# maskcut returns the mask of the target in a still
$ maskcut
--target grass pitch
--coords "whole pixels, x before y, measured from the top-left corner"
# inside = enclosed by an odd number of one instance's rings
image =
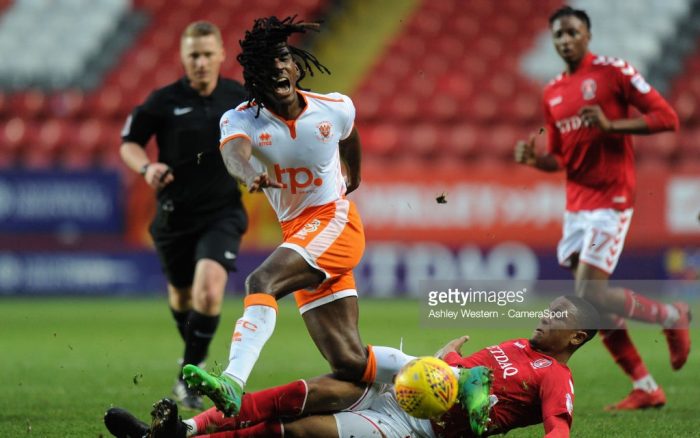
[[[1,299],[0,336],[2,376],[0,394],[0,437],[90,437],[109,436],[101,421],[104,411],[112,405],[126,407],[145,420],[154,401],[169,394],[175,378],[182,347],[164,298],[87,298],[83,299]],[[697,437],[700,429],[697,415],[700,381],[700,353],[696,347],[682,372],[671,372],[665,341],[659,330],[644,329],[631,332],[648,366],[667,394],[668,404],[664,409],[640,412],[610,414],[602,411],[602,407],[623,397],[630,389],[629,383],[597,339],[577,353],[569,364],[574,374],[576,393],[573,437]],[[433,330],[420,327],[418,303],[409,300],[361,300],[361,330],[365,343],[398,347],[402,337],[406,353],[417,355],[432,354],[447,341],[466,333],[472,337],[462,352],[469,352],[513,337],[528,337],[530,332],[476,329],[450,330]],[[285,299],[281,307],[275,332],[265,348],[249,381],[249,391],[329,372],[327,366],[309,338],[291,299]],[[216,369],[226,363],[233,324],[242,311],[241,300],[228,296],[221,323],[210,352],[209,367]],[[539,437],[543,435],[541,425],[508,433],[509,437]],[[700,333],[695,323],[693,338],[697,345]]]

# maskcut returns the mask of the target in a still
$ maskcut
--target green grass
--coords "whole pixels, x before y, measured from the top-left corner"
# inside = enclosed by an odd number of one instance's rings
[[[164,299],[91,298],[83,299],[0,299],[0,337],[2,373],[0,395],[0,437],[95,437],[108,434],[102,423],[103,412],[111,405],[123,406],[146,418],[152,402],[168,394],[174,382],[181,345]],[[697,406],[700,383],[700,356],[696,348],[683,372],[674,373],[670,369],[665,342],[660,332],[655,330],[636,330],[633,336],[650,369],[670,399],[666,408],[654,411],[612,414],[602,412],[603,406],[624,396],[629,389],[629,384],[597,339],[573,357],[570,363],[576,383],[576,397],[573,437],[667,437],[698,436]],[[464,333],[472,335],[464,351],[470,351],[510,338],[530,335],[526,333],[491,330],[433,330],[420,328],[417,302],[362,300],[361,305],[361,329],[364,341],[377,345],[397,346],[403,336],[405,351],[410,354],[432,354],[447,341]],[[328,368],[310,340],[291,299],[287,299],[281,308],[275,333],[263,352],[249,383],[249,389],[253,390],[327,372]],[[241,301],[228,297],[219,331],[213,342],[209,363],[226,363],[232,326],[242,309]],[[509,437],[542,437],[541,425],[508,433]],[[698,339],[700,332],[696,327],[693,338]]]

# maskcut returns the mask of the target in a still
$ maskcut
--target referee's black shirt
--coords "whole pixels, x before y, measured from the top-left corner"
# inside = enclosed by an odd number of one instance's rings
[[[216,87],[210,96],[201,96],[190,86],[187,78],[183,77],[178,81],[152,92],[143,104],[135,108],[126,123],[122,135],[122,141],[133,142],[144,147],[155,133],[158,149],[158,161],[168,165],[173,169],[174,181],[157,194],[160,201],[167,199],[174,203],[176,214],[209,213],[224,207],[241,208],[240,193],[236,180],[228,174],[219,151],[219,121],[224,112],[235,107],[246,99],[245,87],[236,81],[219,77]]]

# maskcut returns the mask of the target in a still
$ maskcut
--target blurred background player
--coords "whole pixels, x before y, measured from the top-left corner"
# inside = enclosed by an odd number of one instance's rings
[[[150,229],[162,266],[168,280],[168,294],[171,311],[185,345],[182,365],[201,363],[205,358],[219,321],[228,273],[234,269],[241,238],[247,227],[247,220],[236,181],[228,175],[218,152],[218,121],[225,111],[245,98],[247,92],[239,82],[218,76],[225,56],[220,30],[210,22],[198,21],[187,26],[181,36],[180,53],[186,76],[175,82],[155,91],[128,118],[122,134],[121,157],[130,169],[140,173],[157,193],[157,211]],[[180,372],[173,392],[185,407],[199,409],[203,407],[201,398],[183,383]],[[158,160],[152,163],[145,151],[145,146],[154,134],[158,148]]]
[[[515,150],[515,161],[549,172],[565,169],[567,195],[562,238],[557,249],[559,264],[571,269],[575,276],[577,293],[593,303],[601,313],[609,314],[609,321],[601,332],[604,343],[617,362],[633,381],[633,391],[623,400],[608,409],[635,409],[664,406],[666,400],[665,394],[651,376],[628,335],[623,317],[663,326],[670,351],[672,369],[679,370],[686,362],[690,347],[689,331],[690,313],[686,303],[665,304],[635,293],[630,289],[608,287],[608,279],[617,265],[632,217],[635,192],[634,154],[631,134],[649,134],[678,129],[678,119],[675,112],[654,88],[649,85],[635,68],[622,60],[593,54],[588,51],[591,23],[585,11],[564,7],[551,14],[549,22],[555,49],[568,68],[546,86],[543,97],[547,136],[547,151],[544,155],[535,153],[535,135],[531,136],[528,142],[519,141]],[[630,117],[631,106],[643,113],[638,117]]]
[[[446,414],[434,421],[417,419],[409,416],[399,407],[390,388],[378,384],[367,388],[323,376],[306,381],[302,380],[245,395],[242,412],[236,417],[224,418],[213,408],[183,422],[178,419],[177,408],[168,400],[157,402],[152,413],[154,420],[151,428],[123,409],[113,408],[106,413],[105,423],[112,434],[118,437],[151,433],[152,437],[183,438],[217,432],[216,437],[281,436],[283,422],[284,436],[329,437],[367,437],[372,436],[399,437],[475,437],[464,404],[457,404]],[[569,437],[573,417],[574,388],[571,373],[566,364],[573,353],[595,335],[599,322],[598,312],[590,303],[576,296],[558,297],[550,303],[551,318],[542,318],[529,339],[516,339],[503,342],[462,357],[460,351],[468,336],[459,337],[445,345],[436,355],[452,366],[470,369],[483,366],[493,370],[490,400],[490,421],[485,435],[502,434],[515,428],[543,423],[546,437]],[[413,358],[402,354],[402,359],[408,362]]]
[[[355,109],[350,98],[339,93],[319,94],[302,91],[299,86],[307,71],[313,74],[312,65],[322,72],[329,72],[311,53],[286,44],[290,35],[319,27],[317,23],[294,22],[294,16],[280,20],[270,17],[257,20],[241,42],[242,53],[238,57],[251,100],[225,113],[221,120],[221,152],[229,172],[248,187],[249,192],[264,191],[276,213],[282,227],[284,242],[247,277],[243,316],[236,323],[227,367],[220,376],[212,376],[192,364],[182,368],[186,381],[209,396],[220,410],[229,416],[239,411],[243,389],[263,347],[274,331],[278,309],[277,300],[293,292],[307,329],[318,349],[331,366],[333,375],[340,380],[389,383],[400,367],[396,362],[397,350],[391,348],[364,346],[359,335],[357,293],[352,269],[361,261],[365,243],[362,223],[354,204],[344,197],[360,185],[360,140],[354,125]],[[343,175],[342,166],[346,167],[348,175]]]

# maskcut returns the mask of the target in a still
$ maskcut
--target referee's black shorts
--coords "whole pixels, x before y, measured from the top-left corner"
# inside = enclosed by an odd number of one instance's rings
[[[164,272],[170,284],[177,288],[183,288],[191,286],[193,282],[196,264],[201,259],[211,259],[217,262],[229,272],[236,270],[236,260],[240,246],[241,239],[247,227],[247,218],[245,212],[241,209],[227,209],[214,215],[182,218],[169,217],[159,208],[150,230]]]

